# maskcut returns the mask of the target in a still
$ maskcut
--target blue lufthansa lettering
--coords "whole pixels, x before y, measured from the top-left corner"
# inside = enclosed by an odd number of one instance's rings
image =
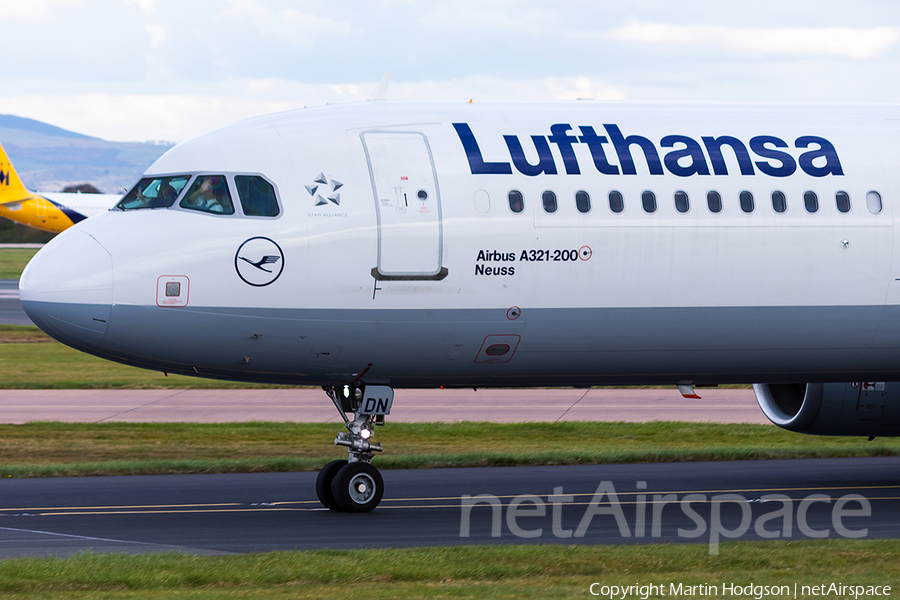
[[[512,170],[509,163],[497,162],[485,162],[474,135],[467,123],[454,123],[453,125],[457,132],[466,153],[471,173],[474,174],[512,174]]]
[[[512,162],[486,162],[468,123],[452,123],[464,148],[471,174],[513,174],[513,164],[517,171],[528,176],[559,173],[550,144],[556,145],[567,175],[581,174],[575,144],[587,145],[596,170],[604,175],[637,175],[637,169],[632,152],[632,146],[638,146],[642,152],[650,175],[663,175],[666,171],[677,176],[710,175],[710,164],[714,175],[729,175],[723,147],[728,146],[742,175],[754,175],[756,170],[771,177],[789,177],[799,170],[812,177],[843,176],[844,172],[835,146],[827,139],[816,136],[803,136],[796,138],[795,149],[807,149],[796,158],[790,152],[788,143],[779,137],[764,135],[751,138],[748,145],[733,136],[701,136],[702,144],[691,137],[682,135],[667,135],[660,140],[659,147],[672,149],[660,161],[660,153],[653,141],[640,135],[625,136],[616,124],[605,124],[606,136],[598,135],[592,126],[579,125],[580,135],[569,135],[573,128],[568,122],[550,125],[550,136],[530,135],[537,155],[537,163],[530,163],[518,135],[503,135]],[[618,164],[612,163],[604,144],[613,145]],[[0,171],[0,184],[5,175]]]
[[[567,135],[567,131],[573,128],[567,124],[555,124],[550,127],[551,134],[548,139],[552,143],[556,144],[563,158],[564,165],[567,174],[580,174],[580,170],[575,153],[573,148],[573,144],[579,141],[577,137]]]
[[[590,126],[579,126],[582,134],[579,138],[579,142],[586,144],[590,151],[595,166],[599,172],[604,174],[615,175],[619,173],[618,167],[609,163],[602,145],[609,142],[608,138],[604,136],[598,136],[595,132],[594,128]]]
[[[765,174],[775,177],[786,177],[792,175],[796,170],[796,163],[793,157],[786,152],[767,147],[767,143],[777,148],[787,148],[788,144],[779,138],[772,136],[756,136],[750,140],[750,146],[754,153],[761,157],[779,161],[781,164],[778,168],[765,161],[757,161],[756,165],[759,170]]]
[[[629,148],[636,144],[643,150],[648,166],[651,175],[663,175],[663,169],[655,145],[647,138],[635,135],[624,137],[617,125],[611,124],[605,124],[604,126],[616,150],[623,174],[628,175],[637,174],[633,159]]]
[[[667,169],[676,176],[685,177],[697,174],[702,175],[709,175],[709,169],[700,144],[690,137],[679,135],[672,135],[663,137],[660,143],[661,147],[675,147],[675,144],[685,144],[684,148],[674,150],[666,154],[664,161]],[[678,161],[683,158],[691,158],[691,164],[683,166]]]
[[[800,168],[809,175],[817,177],[822,177],[830,174],[839,175],[843,175],[843,171],[835,149],[831,142],[820,137],[812,136],[802,136],[796,140],[795,145],[798,148],[808,148],[810,144],[818,144],[819,148],[804,153],[800,155],[799,160]],[[826,163],[824,166],[818,167],[813,164],[814,159],[824,157]]]
[[[728,173],[726,164],[721,149],[723,145],[729,146],[735,154],[742,175],[755,175],[752,161],[745,145],[739,140],[731,136],[721,136],[717,138],[709,136],[705,136],[701,138],[705,145],[713,167],[713,171],[715,175],[727,175]]]
[[[510,155],[517,170],[525,175],[534,176],[544,173],[549,174],[557,174],[556,166],[547,139],[543,136],[532,135],[531,138],[538,154],[538,163],[535,165],[530,164],[526,158],[521,144],[517,136],[511,135],[503,135],[504,139],[509,149]]]

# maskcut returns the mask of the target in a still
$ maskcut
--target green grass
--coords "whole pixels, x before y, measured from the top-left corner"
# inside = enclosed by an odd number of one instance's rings
[[[892,595],[900,579],[900,540],[814,540],[790,542],[738,542],[722,544],[718,556],[710,556],[704,544],[626,546],[490,545],[441,548],[290,552],[214,557],[163,554],[132,556],[84,554],[65,559],[11,559],[0,562],[0,592],[20,598],[108,598],[121,599],[187,597],[194,598],[444,598],[589,598],[591,582],[606,585],[662,584],[668,598],[670,583],[717,585],[720,597],[722,583],[741,585],[817,585],[834,582],[850,585],[893,585]]]
[[[37,253],[38,249],[11,249],[5,248],[0,250],[0,279],[18,279],[30,259]]]
[[[2,368],[1,389],[151,389],[164,388],[187,389],[264,388],[281,388],[290,387],[223,381],[166,374],[119,364],[72,349],[52,339],[35,326],[0,325],[0,364]]]
[[[0,324],[0,344],[11,343],[25,343],[54,342],[54,340],[37,327],[32,325],[14,325]]]
[[[830,457],[900,456],[900,439],[882,438],[869,443],[863,438],[803,436],[769,425],[666,422],[636,423],[575,422],[545,423],[462,423],[391,423],[377,430],[377,439],[385,443],[385,452],[376,458],[379,468],[430,468],[529,465],[554,465]],[[0,425],[0,477],[297,471],[317,470],[328,461],[346,456],[346,450],[331,443],[342,424],[260,422],[216,424],[182,423],[75,423],[39,422],[16,425]]]

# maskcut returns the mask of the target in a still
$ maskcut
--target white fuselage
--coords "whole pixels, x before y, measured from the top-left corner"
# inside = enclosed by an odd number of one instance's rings
[[[37,192],[40,196],[52,201],[60,210],[76,211],[81,218],[89,218],[108,211],[122,198],[122,194],[103,194],[56,192]]]
[[[895,244],[897,110],[891,107],[839,108],[715,106],[625,106],[591,102],[493,105],[372,102],[297,111],[248,120],[178,145],[153,164],[144,177],[225,175],[237,208],[230,216],[184,208],[186,185],[173,207],[113,211],[85,221],[61,235],[39,253],[21,280],[21,297],[34,322],[66,343],[106,358],[166,371],[240,380],[332,385],[358,381],[407,386],[561,385],[889,380],[900,379],[900,261]],[[240,207],[238,177],[262,177],[277,190],[278,216],[250,216]]]

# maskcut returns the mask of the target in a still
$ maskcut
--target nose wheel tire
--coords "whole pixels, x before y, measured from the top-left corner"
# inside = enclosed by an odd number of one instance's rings
[[[348,460],[335,460],[325,465],[319,472],[316,482],[316,491],[318,498],[323,505],[330,510],[335,511],[340,510],[338,505],[332,492],[332,484],[335,477],[342,467],[348,464]]]
[[[378,470],[370,464],[365,462],[351,462],[341,467],[333,477],[331,492],[338,509],[348,512],[368,512],[373,510],[381,501],[384,489],[383,479]]]

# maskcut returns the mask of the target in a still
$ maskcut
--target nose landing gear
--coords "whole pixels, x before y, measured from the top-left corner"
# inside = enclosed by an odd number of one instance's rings
[[[320,470],[316,483],[317,496],[324,506],[333,511],[356,512],[368,512],[377,507],[383,496],[383,480],[377,469],[370,464],[375,452],[382,452],[382,443],[368,441],[374,433],[374,425],[384,425],[384,416],[389,414],[393,398],[393,390],[388,386],[371,385],[337,388],[332,386],[323,388],[333,402],[344,421],[348,431],[338,433],[334,444],[348,447],[349,459],[329,462]],[[352,421],[347,415],[353,414]]]

